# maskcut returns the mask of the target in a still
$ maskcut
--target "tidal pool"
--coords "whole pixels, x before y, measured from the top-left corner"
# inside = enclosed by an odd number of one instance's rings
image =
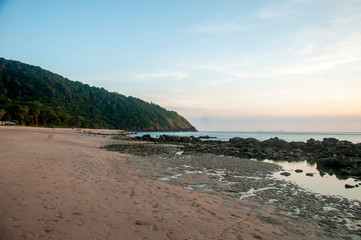
[[[325,195],[337,195],[352,200],[357,200],[361,201],[361,186],[353,188],[346,189],[344,184],[355,185],[359,183],[354,178],[342,179],[337,178],[335,175],[330,175],[327,173],[322,176],[316,168],[317,166],[316,164],[312,165],[307,162],[308,161],[294,162],[280,161],[264,160],[264,162],[274,163],[283,166],[281,167],[285,170],[273,173],[273,177],[277,179],[290,181],[294,182],[300,186],[304,188],[313,192]],[[289,176],[284,176],[280,174],[285,171],[292,174]],[[300,169],[304,171],[300,173],[295,172],[296,169]],[[313,176],[307,176],[306,173],[313,173]]]

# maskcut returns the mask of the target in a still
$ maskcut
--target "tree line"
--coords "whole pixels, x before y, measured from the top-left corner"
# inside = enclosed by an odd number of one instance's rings
[[[118,93],[113,93],[101,88],[93,87],[76,81],[72,81],[59,75],[35,66],[0,58],[0,120],[5,121],[12,121],[20,125],[54,127],[67,127],[100,128],[138,130],[169,131],[194,131],[195,129],[187,120],[173,111],[169,111],[155,104],[149,103],[137,98],[131,97],[127,97]]]

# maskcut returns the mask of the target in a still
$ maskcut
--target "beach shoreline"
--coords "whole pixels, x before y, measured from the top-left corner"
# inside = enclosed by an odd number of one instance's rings
[[[16,127],[0,127],[0,239],[183,239],[346,239],[350,232],[343,228],[330,232],[325,221],[324,228],[310,219],[296,217],[277,207],[272,201],[267,204],[250,199],[242,199],[235,197],[232,191],[210,191],[198,185],[212,182],[211,176],[196,172],[168,180],[161,180],[168,176],[175,176],[181,172],[199,171],[193,166],[189,167],[193,162],[179,162],[171,168],[176,162],[170,159],[180,159],[160,155],[143,157],[106,150],[103,146],[113,143],[129,143],[121,140],[116,141],[103,136],[82,134],[76,129]],[[96,130],[106,134],[116,130]],[[212,187],[228,188],[224,183]],[[201,155],[206,160],[212,157]]]

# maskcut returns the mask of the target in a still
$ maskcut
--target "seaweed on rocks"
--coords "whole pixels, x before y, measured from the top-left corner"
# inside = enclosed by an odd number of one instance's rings
[[[112,144],[110,145],[106,145],[104,148],[110,151],[115,151],[128,154],[133,154],[143,156],[147,156],[155,154],[160,154],[169,153],[169,151],[165,148],[161,147],[157,147],[146,144]]]

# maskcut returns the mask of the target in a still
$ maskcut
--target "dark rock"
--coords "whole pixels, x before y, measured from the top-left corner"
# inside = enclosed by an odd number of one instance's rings
[[[333,168],[335,169],[339,169],[352,166],[353,162],[352,159],[346,158],[345,159],[333,157],[330,157],[326,158],[322,158],[317,161],[318,165],[325,167]]]
[[[207,135],[205,136],[201,136],[198,138],[205,139],[215,139],[218,137],[212,137]]]
[[[301,169],[296,169],[295,172],[298,173],[302,173],[304,171]]]
[[[291,175],[291,173],[287,172],[282,172],[279,174],[287,177]]]
[[[346,184],[345,185],[346,190],[347,189],[351,188],[355,188],[355,186],[354,185]]]
[[[271,138],[262,142],[262,146],[265,147],[269,147],[281,149],[288,149],[290,148],[290,144],[286,141],[278,138],[279,137],[274,137],[276,138]]]
[[[293,141],[289,143],[290,146],[295,149],[305,149],[303,148],[307,145],[303,142],[298,141],[296,142]]]
[[[148,141],[154,140],[153,139],[150,134],[146,134],[148,135],[143,135],[142,139],[143,137],[143,140]]]
[[[306,173],[306,177],[307,176],[313,177],[315,175],[312,173]]]
[[[344,176],[351,175],[351,171],[350,171],[346,169],[341,169],[339,172],[340,175],[346,175]]]
[[[339,141],[338,139],[334,138],[323,138],[322,145],[327,146],[335,146]]]
[[[319,141],[317,141],[312,138],[308,140],[307,139],[306,145],[307,147],[311,147],[312,148],[322,146],[322,143]]]

